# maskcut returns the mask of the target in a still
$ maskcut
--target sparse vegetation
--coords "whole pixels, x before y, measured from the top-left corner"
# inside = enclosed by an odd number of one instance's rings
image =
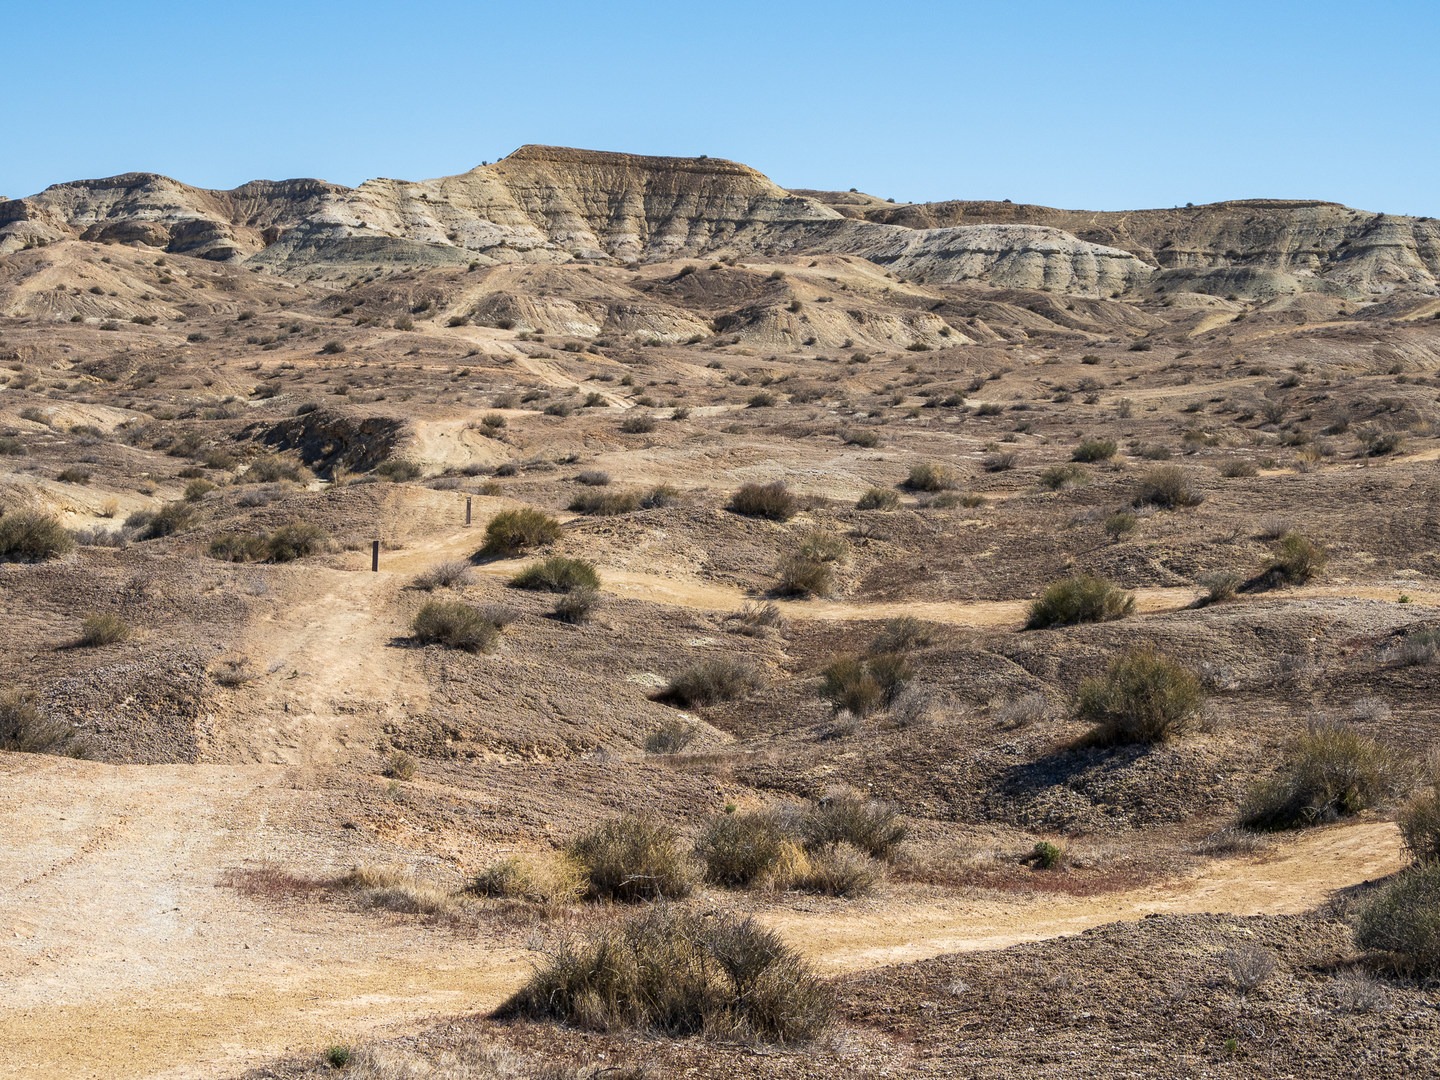
[[[637,816],[626,815],[608,820],[573,838],[566,846],[566,852],[580,868],[589,898],[628,902],[681,898],[690,894],[696,882],[697,873],[674,830],[665,825]]]
[[[45,514],[27,511],[12,511],[0,515],[0,562],[35,563],[61,557],[70,553],[75,547],[74,537],[54,518]]]
[[[913,491],[936,492],[950,490],[957,485],[957,477],[953,468],[944,464],[931,462],[914,465],[910,470],[904,485]]]
[[[14,690],[0,691],[0,751],[43,754],[71,757],[90,757],[87,745],[72,726],[47,716],[38,708],[30,695]]]
[[[414,588],[428,592],[444,588],[459,589],[473,584],[474,575],[469,565],[462,561],[446,561],[437,564],[416,576],[411,583]]]
[[[131,628],[121,617],[113,613],[97,613],[85,616],[82,622],[82,629],[77,644],[83,647],[98,647],[127,641],[131,635]]]
[[[863,493],[856,503],[856,509],[864,511],[875,510],[887,511],[895,509],[899,504],[899,497],[897,493],[888,489],[872,487]]]
[[[761,682],[759,671],[749,661],[728,657],[720,657],[694,663],[673,677],[668,684],[666,695],[684,706],[710,705],[740,697],[758,688]]]
[[[1306,584],[1323,571],[1328,559],[1326,550],[1301,534],[1289,531],[1276,542],[1271,562],[1266,567],[1265,576],[1275,582],[1296,586]]]
[[[1141,478],[1133,500],[1136,506],[1153,506],[1163,509],[1173,509],[1198,505],[1203,499],[1203,495],[1196,490],[1184,470],[1177,466],[1162,466],[1147,471]]]
[[[559,556],[553,556],[528,566],[510,580],[510,586],[517,589],[558,593],[570,593],[579,590],[596,591],[600,586],[599,574],[592,563],[582,559]]]
[[[1440,783],[1436,783],[1427,790],[1415,796],[1402,807],[1398,817],[1398,824],[1408,849],[1417,862],[1427,863],[1440,860]]]
[[[1440,862],[1430,862],[1406,871],[1382,887],[1376,894],[1361,905],[1355,917],[1355,934],[1358,944],[1365,948],[1390,954],[1399,966],[1423,977],[1440,974]]]

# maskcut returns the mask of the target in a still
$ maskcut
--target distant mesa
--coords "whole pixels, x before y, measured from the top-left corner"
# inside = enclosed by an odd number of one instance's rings
[[[376,179],[352,188],[313,179],[250,182],[227,192],[195,188],[150,172],[58,184],[26,199],[0,199],[0,255],[64,240],[140,246],[224,262],[243,262],[279,275],[314,277],[378,265],[414,268],[522,263],[637,263],[699,256],[747,258],[847,255],[868,259],[902,281],[977,282],[1098,298],[1159,291],[1235,294],[1251,300],[1307,291],[1360,299],[1401,291],[1435,292],[1440,278],[1440,222],[1372,213],[1317,200],[1245,200],[1190,207],[1122,212],[1090,212],[990,201],[896,204],[858,192],[788,191],[744,164],[713,157],[656,157],[527,144],[499,161],[459,175],[424,181]]]

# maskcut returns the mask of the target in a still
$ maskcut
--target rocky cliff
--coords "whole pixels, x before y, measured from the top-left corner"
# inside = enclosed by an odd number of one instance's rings
[[[1357,211],[1331,203],[1255,201],[1129,213],[1093,213],[1005,203],[953,202],[896,206],[859,193],[787,192],[748,166],[713,158],[662,158],[527,145],[499,162],[456,176],[421,182],[376,179],[353,189],[316,180],[256,181],[230,191],[201,190],[152,173],[57,185],[29,198],[0,202],[0,253],[67,239],[137,245],[224,261],[248,262],[281,274],[342,278],[378,264],[412,267],[502,263],[637,262],[691,257],[746,258],[830,253],[863,256],[905,281],[970,282],[1105,297],[1144,289],[1258,296],[1311,291],[1361,297],[1397,290],[1435,291],[1440,277],[1440,223]]]

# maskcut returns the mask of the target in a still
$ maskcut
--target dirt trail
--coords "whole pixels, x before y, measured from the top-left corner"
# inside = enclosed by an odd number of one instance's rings
[[[216,883],[226,869],[268,858],[286,865],[342,864],[347,853],[296,830],[316,794],[298,789],[288,769],[270,766],[114,766],[30,756],[0,756],[0,828],[0,892],[7,949],[0,956],[0,1056],[8,1076],[26,1078],[210,1077],[229,1074],[265,1058],[408,1029],[446,1015],[491,1009],[524,980],[528,954],[472,936],[417,925],[409,919],[355,913],[333,905],[249,899]],[[1403,863],[1397,829],[1388,823],[1362,823],[1299,835],[1273,856],[1217,862],[1179,880],[1107,896],[966,896],[913,903],[897,896],[880,911],[835,912],[833,903],[762,916],[825,971],[834,973],[1075,933],[1092,926],[1163,912],[1282,913],[1312,908],[1336,889],[1391,872]]]
[[[1090,897],[1019,897],[1013,902],[957,897],[939,902],[888,909],[882,917],[785,913],[761,918],[830,974],[916,960],[954,952],[987,950],[1077,933],[1107,923],[1138,920],[1152,914],[1229,913],[1238,915],[1298,913],[1315,907],[1339,889],[1400,870],[1406,861],[1398,831],[1392,823],[1366,823],[1320,829],[1293,838],[1276,854],[1211,863],[1184,878],[1117,893]]]
[[[344,866],[344,850],[321,851],[294,826],[315,795],[297,788],[288,769],[262,766],[113,766],[30,755],[0,755],[0,933],[7,944],[0,956],[0,1072],[9,1078],[216,1076],[291,1049],[312,1049],[362,1033],[460,1012],[497,1000],[525,976],[525,955],[453,933],[430,931],[405,920],[355,914],[329,905],[279,904],[248,899],[216,883],[226,869],[267,858],[291,865],[314,864],[317,856]]]

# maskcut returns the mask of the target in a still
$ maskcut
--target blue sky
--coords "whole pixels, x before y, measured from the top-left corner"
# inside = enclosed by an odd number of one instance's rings
[[[418,179],[461,172],[531,141],[643,153],[720,156],[747,162],[786,186],[857,188],[901,200],[999,198],[1091,209],[1135,208],[1258,196],[1327,198],[1374,210],[1440,216],[1440,3],[1435,0],[1190,2],[868,3],[849,2],[613,3],[310,2],[192,3],[11,0],[4,5],[0,98],[8,106],[0,137],[0,193],[16,198],[60,181],[148,169],[202,186],[229,187],[257,177],[315,176],[352,185],[374,175]]]

